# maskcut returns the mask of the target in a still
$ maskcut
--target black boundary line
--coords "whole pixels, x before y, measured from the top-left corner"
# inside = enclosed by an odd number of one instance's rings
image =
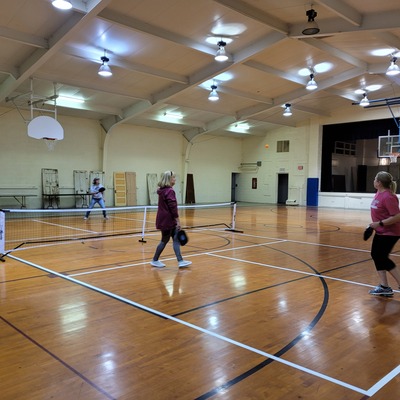
[[[23,331],[4,318],[4,317],[0,316],[0,319],[25,338],[43,351],[51,357],[56,360],[92,387],[99,392],[111,400],[118,400],[114,397],[97,385],[77,370],[63,360],[38,342],[28,335]]]
[[[317,324],[324,314],[328,305],[329,297],[329,289],[324,277],[319,277],[324,291],[324,297],[319,310],[313,319],[305,329],[290,342],[280,350],[273,354],[275,357],[280,357],[296,345],[303,337],[305,332],[310,332]],[[208,399],[211,397],[229,389],[234,385],[240,382],[274,362],[273,359],[268,358],[257,365],[225,383],[198,397],[194,400],[203,400]],[[310,268],[317,276],[321,274],[313,267],[309,264],[295,256],[284,251],[272,248],[270,249],[287,255],[299,261]],[[295,280],[299,280],[307,278],[315,278],[315,276],[306,276]],[[283,282],[279,284],[271,286],[272,287],[289,283],[287,282]],[[268,247],[267,244],[261,247]],[[294,280],[288,281],[293,283]]]
[[[289,343],[273,355],[277,357],[280,357],[292,348],[301,340],[304,335],[304,332],[308,332],[312,330],[322,317],[328,305],[329,290],[324,277],[320,277],[324,290],[324,299],[318,312],[307,328]],[[222,385],[196,398],[196,400],[204,400],[209,398],[226,390],[262,369],[273,362],[275,360],[267,359],[233,379]],[[180,313],[175,314],[172,316],[178,316],[233,299],[268,289],[275,287],[302,280],[317,277],[313,275],[311,275],[283,282],[237,295],[205,305]],[[269,249],[280,252],[296,259],[307,266],[314,271],[316,275],[321,275],[327,272],[330,272],[365,262],[365,260],[344,265],[321,272],[317,272],[314,268],[303,260],[291,254],[281,250],[273,248]],[[365,395],[359,400],[366,400],[370,398],[369,396]],[[265,245],[262,247],[269,247],[269,245]]]

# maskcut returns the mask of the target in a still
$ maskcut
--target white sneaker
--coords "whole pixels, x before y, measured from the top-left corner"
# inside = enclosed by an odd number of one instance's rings
[[[178,267],[181,268],[187,267],[193,263],[190,261],[182,260],[178,262]]]
[[[86,220],[89,218],[87,217],[82,218],[85,220]]]
[[[157,260],[158,261],[153,260],[149,263],[153,266],[159,268],[161,268],[166,267],[164,266],[166,265],[161,262]]]
[[[107,220],[110,218],[108,216],[104,216],[104,219]]]

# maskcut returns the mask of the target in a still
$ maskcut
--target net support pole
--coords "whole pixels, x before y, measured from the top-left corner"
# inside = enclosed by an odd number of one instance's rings
[[[237,230],[236,227],[236,204],[235,202],[233,206],[233,210],[232,219],[231,228],[227,228],[224,230],[228,231],[242,233],[244,232],[241,230]]]
[[[144,212],[143,220],[142,231],[141,240],[140,238],[139,242],[144,243],[146,243],[146,240],[144,240],[145,228],[146,224],[147,212],[147,207],[145,207]]]
[[[2,211],[0,211],[0,261],[3,262],[6,260],[4,258],[5,254],[5,213]]]

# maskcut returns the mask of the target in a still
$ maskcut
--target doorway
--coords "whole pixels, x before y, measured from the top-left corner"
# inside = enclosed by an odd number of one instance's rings
[[[286,204],[286,202],[288,198],[288,190],[289,174],[278,174],[278,192],[277,203],[280,204]]]

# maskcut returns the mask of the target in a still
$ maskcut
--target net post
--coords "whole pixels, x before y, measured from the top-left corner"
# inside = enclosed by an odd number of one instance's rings
[[[0,260],[1,262],[5,262],[4,256],[6,255],[5,252],[5,215],[4,211],[0,210]]]
[[[231,228],[226,228],[225,231],[228,231],[242,233],[244,232],[242,230],[238,230],[235,228],[236,224],[236,207],[237,209],[236,201],[233,205],[233,210],[232,217]]]
[[[139,242],[144,243],[146,243],[146,240],[144,240],[144,235],[146,222],[147,212],[147,207],[145,207],[144,210],[143,223],[142,228],[142,232],[141,239],[139,239]]]

